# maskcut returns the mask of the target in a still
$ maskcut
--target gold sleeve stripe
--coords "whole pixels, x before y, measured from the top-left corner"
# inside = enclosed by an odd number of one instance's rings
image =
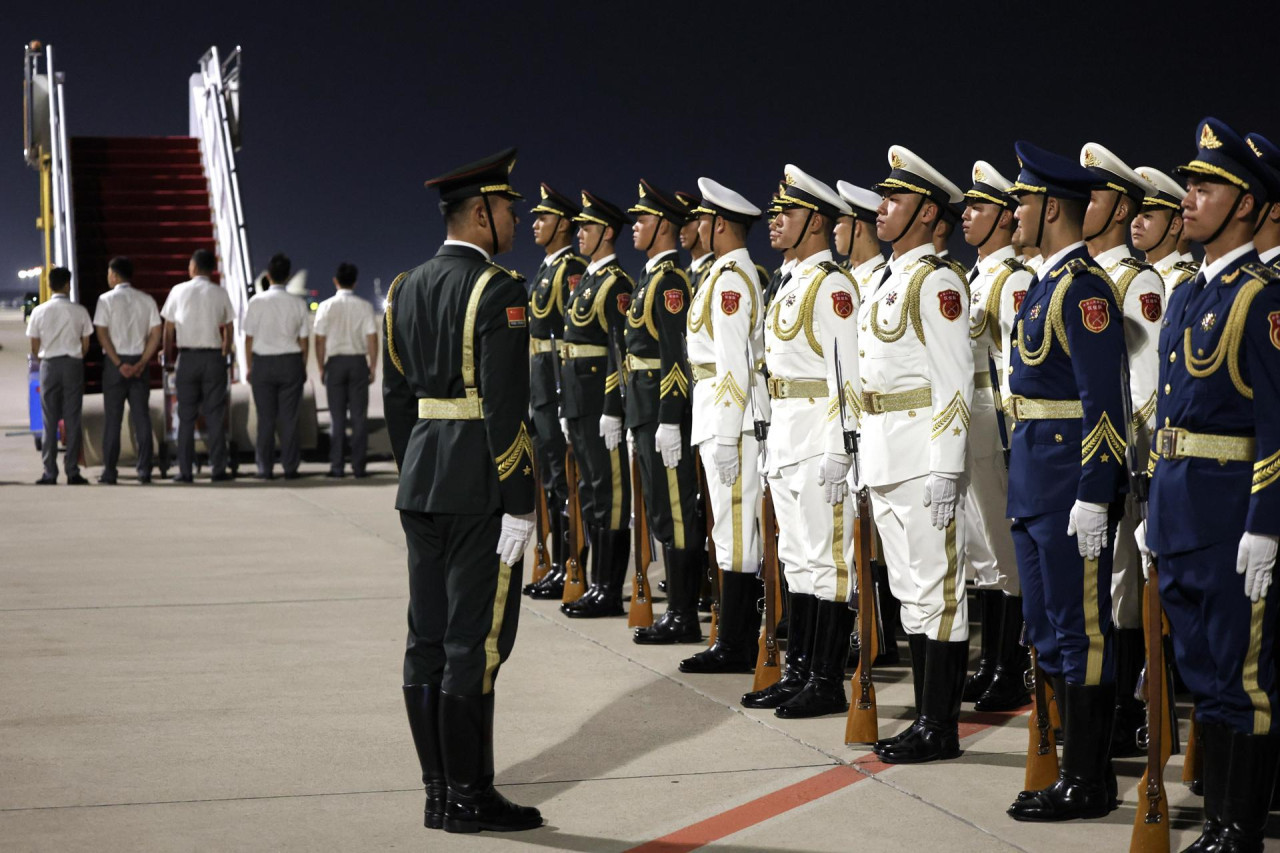
[[[688,380],[679,364],[673,364],[670,370],[660,383],[660,398],[673,395],[688,397]]]
[[[1257,493],[1270,486],[1280,480],[1280,450],[1265,459],[1255,463],[1253,476],[1251,493]]]
[[[1082,443],[1081,449],[1082,465],[1086,464],[1091,461],[1093,456],[1105,447],[1111,451],[1111,458],[1100,458],[1102,462],[1123,462],[1126,445],[1126,440],[1118,432],[1111,421],[1108,413],[1104,412],[1101,418]],[[1104,451],[1103,457],[1107,457]]]
[[[1147,468],[1148,476],[1153,476],[1160,456],[1153,450],[1149,452],[1149,458]]]
[[[388,352],[393,365],[403,376],[404,372],[395,344],[393,314],[393,301],[399,284],[404,280],[408,273],[403,271],[393,281],[387,292],[385,316],[385,334]]]
[[[614,372],[605,377],[604,389],[606,394],[618,390],[620,381],[619,378],[619,372]]]
[[[527,457],[531,464],[533,459],[533,446],[526,425],[522,422],[515,439],[509,448],[495,460],[498,470],[499,482],[507,480],[519,468],[522,458]]]
[[[1132,414],[1132,425],[1135,430],[1139,430],[1148,425],[1155,414],[1157,406],[1157,394],[1153,391],[1148,400],[1136,411]]]
[[[730,399],[724,401],[726,406],[732,402],[745,411],[746,403],[746,395],[731,373],[726,373],[724,377],[718,384],[713,403],[719,404],[726,396]]]
[[[931,438],[936,439],[943,435],[951,426],[954,421],[959,421],[958,429],[968,430],[970,426],[970,409],[963,399],[960,392],[956,392],[953,398],[942,411],[935,415],[932,421],[932,434]]]

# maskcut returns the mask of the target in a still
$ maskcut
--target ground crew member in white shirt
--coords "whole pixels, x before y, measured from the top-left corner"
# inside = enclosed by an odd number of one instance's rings
[[[137,451],[136,469],[139,483],[150,483],[153,451],[153,437],[149,406],[150,394],[149,364],[161,345],[162,324],[155,300],[151,295],[132,287],[133,263],[128,257],[115,257],[108,264],[107,280],[112,289],[98,298],[94,318],[96,333],[104,354],[103,377],[104,421],[102,442],[103,472],[97,482],[112,485],[117,483],[117,465],[120,451],[122,419],[126,398],[129,404],[131,424]]]
[[[965,507],[967,487],[965,468],[973,384],[967,287],[947,262],[935,256],[931,236],[944,206],[961,201],[960,189],[920,158],[900,145],[889,148],[890,174],[874,188],[884,196],[877,217],[878,237],[893,245],[893,257],[880,276],[874,294],[864,294],[859,319],[860,375],[862,383],[861,474],[869,490],[893,591],[902,603],[902,622],[911,646],[914,683],[919,686],[918,718],[905,732],[875,744],[875,753],[887,763],[911,763],[958,757],[958,716],[968,656],[968,618],[964,584]]]
[[[302,299],[287,292],[286,286],[291,270],[291,261],[283,253],[276,253],[268,263],[269,289],[249,300],[243,324],[246,346],[247,378],[252,388],[257,417],[256,456],[258,479],[273,479],[276,425],[280,433],[281,461],[285,480],[299,478],[300,452],[297,435],[299,408],[306,379],[306,361],[309,345],[309,312]]]
[[[349,412],[351,428],[350,452],[353,475],[359,479],[366,476],[368,386],[375,381],[378,352],[377,321],[371,304],[353,293],[359,271],[352,263],[341,263],[334,276],[336,295],[319,304],[314,325],[316,358],[327,393],[331,424],[329,477],[342,478],[344,465],[343,445]]]
[[[26,335],[31,341],[31,355],[40,361],[40,387],[43,428],[42,455],[45,472],[36,484],[49,485],[57,483],[58,421],[64,421],[66,446],[64,467],[69,485],[85,485],[88,481],[78,472],[81,443],[81,416],[84,384],[83,361],[93,329],[87,309],[69,300],[70,270],[59,267],[49,271],[50,300],[36,307],[30,315]]]
[[[178,403],[178,473],[174,482],[191,483],[195,452],[194,438],[197,415],[204,415],[212,481],[230,480],[227,472],[226,413],[229,389],[226,358],[230,351],[234,313],[227,291],[209,279],[217,266],[213,251],[200,249],[195,251],[189,264],[190,280],[177,285],[171,290],[160,312],[165,323],[164,344],[167,353],[176,345],[178,353],[175,378]]]

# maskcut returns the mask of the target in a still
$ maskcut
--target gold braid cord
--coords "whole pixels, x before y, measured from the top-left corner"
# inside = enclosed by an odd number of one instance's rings
[[[801,301],[800,309],[795,323],[788,327],[784,326],[781,319],[782,301],[777,302],[773,310],[772,329],[775,336],[784,341],[790,341],[797,337],[802,328],[812,350],[819,356],[823,356],[823,350],[815,328],[814,313],[821,285],[828,273],[824,270],[813,280]]]
[[[393,281],[388,290],[386,301],[385,320],[385,334],[389,356],[395,369],[404,376],[404,370],[395,345],[393,315],[393,302],[398,286],[406,277],[409,272],[402,272]]]
[[[526,425],[522,422],[512,445],[502,454],[495,459],[500,483],[509,478],[518,468],[522,459],[526,457],[532,464],[533,456],[533,446]]]
[[[564,275],[567,268],[567,259],[573,256],[568,254],[558,265],[550,286],[547,291],[546,301],[540,306],[537,299],[537,287],[533,289],[531,296],[531,309],[534,317],[538,319],[546,319],[551,313],[553,308],[563,313],[564,304],[563,283]]]
[[[1082,466],[1091,461],[1092,457],[1105,447],[1110,449],[1113,458],[1108,458],[1104,452],[1099,461],[1106,463],[1112,461],[1119,462],[1123,460],[1126,447],[1126,440],[1116,429],[1112,423],[1108,413],[1104,412],[1096,425],[1082,443],[1081,448]]]
[[[1270,486],[1280,480],[1280,450],[1265,459],[1254,464],[1251,493],[1255,494]]]
[[[970,338],[976,340],[980,338],[991,327],[991,338],[997,351],[1001,351],[1002,345],[999,332],[1003,289],[1007,280],[1014,272],[1026,268],[1016,262],[1012,265],[1005,262],[993,282],[985,303],[983,319],[980,324],[970,326]]]
[[[1052,342],[1056,338],[1065,354],[1070,356],[1070,350],[1062,308],[1069,288],[1074,278],[1073,273],[1069,272],[1056,285],[1052,295],[1045,327],[1046,333],[1039,349],[1033,350],[1028,347],[1024,334],[1024,321],[1019,320],[1017,331],[1017,345],[1023,362],[1030,366],[1040,366],[1048,357]]]
[[[1255,278],[1243,284],[1234,301],[1218,344],[1209,356],[1202,358],[1195,355],[1192,345],[1192,333],[1190,327],[1184,331],[1184,363],[1189,374],[1194,378],[1203,379],[1212,376],[1226,361],[1232,383],[1238,392],[1247,399],[1253,400],[1253,389],[1246,384],[1240,370],[1240,349],[1243,339],[1248,310],[1254,298],[1264,285],[1263,281]]]
[[[925,342],[923,323],[920,312],[920,293],[925,280],[938,266],[929,262],[930,256],[921,261],[922,265],[913,275],[908,284],[906,297],[897,326],[888,330],[881,330],[878,321],[879,302],[872,305],[871,318],[872,331],[879,340],[891,344],[902,338],[910,321],[921,343]],[[943,262],[933,259],[939,265]]]

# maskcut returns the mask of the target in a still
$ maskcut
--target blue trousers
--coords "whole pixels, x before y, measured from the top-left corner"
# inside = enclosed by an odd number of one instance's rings
[[[1023,610],[1028,639],[1037,651],[1038,664],[1049,676],[1064,676],[1068,683],[1076,685],[1110,684],[1114,681],[1111,590],[1112,548],[1118,519],[1108,521],[1108,542],[1097,561],[1087,561],[1079,555],[1076,536],[1067,536],[1069,510],[1013,520],[1012,531],[1023,595]]]
[[[1274,655],[1279,595],[1273,586],[1266,598],[1256,604],[1244,595],[1244,578],[1235,571],[1238,540],[1232,537],[1203,549],[1158,557],[1160,599],[1170,621],[1172,640],[1179,670],[1195,700],[1197,720],[1220,723],[1242,733],[1263,735],[1276,732],[1277,684]]]

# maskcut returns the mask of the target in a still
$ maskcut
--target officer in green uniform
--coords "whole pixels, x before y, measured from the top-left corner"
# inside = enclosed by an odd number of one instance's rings
[[[573,219],[581,211],[574,201],[543,183],[540,192],[540,202],[530,210],[536,217],[533,226],[535,241],[545,252],[530,291],[530,387],[533,439],[541,475],[541,487],[546,491],[552,540],[552,570],[540,581],[524,586],[524,594],[540,599],[562,598],[565,576],[565,559],[569,548],[567,516],[568,486],[565,474],[566,443],[558,422],[560,369],[558,349],[564,338],[563,306],[585,272],[587,261],[571,250]]]
[[[512,203],[521,197],[508,182],[516,151],[510,149],[426,182],[439,193],[448,237],[433,259],[396,278],[388,292],[384,352],[384,404],[388,429],[400,475],[396,502],[407,541],[410,595],[403,692],[426,787],[425,826],[453,832],[531,829],[543,823],[537,809],[514,805],[493,788],[494,683],[500,666],[512,650],[517,624],[521,560],[534,528],[533,449],[526,420],[529,401],[526,293],[517,276],[490,262],[492,256],[511,248],[517,219]]]
[[[580,465],[582,513],[592,538],[589,590],[577,601],[562,605],[562,611],[574,618],[596,618],[623,614],[622,589],[629,562],[630,479],[623,433],[623,409],[620,371],[610,369],[610,348],[616,349],[615,365],[625,354],[624,329],[634,283],[618,263],[614,247],[623,227],[632,221],[618,207],[586,191],[581,192],[582,212],[577,216],[579,248],[590,260],[583,277],[567,299],[561,378],[561,425]]]
[[[698,217],[690,215],[692,210],[698,206],[699,199],[696,195],[683,191],[676,191],[675,196],[680,203],[686,219],[679,231],[679,242],[681,247],[690,254],[691,263],[687,271],[690,282],[691,292],[696,292],[698,287],[705,279],[715,259],[714,253],[701,241],[698,226]]]

